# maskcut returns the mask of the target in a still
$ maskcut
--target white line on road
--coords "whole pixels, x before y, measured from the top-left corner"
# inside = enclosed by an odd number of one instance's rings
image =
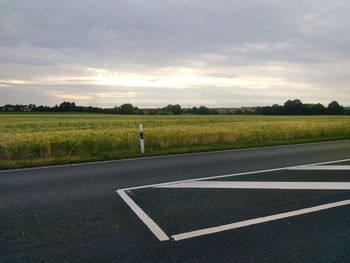
[[[252,219],[234,223],[198,230],[174,235],[170,236],[176,241],[211,234],[224,231],[229,230],[240,228],[248,226],[262,223],[296,216],[315,212],[342,206],[348,205],[350,204],[350,200],[341,201],[327,204],[303,209],[282,213],[269,216]]]
[[[271,172],[280,171],[296,167],[297,166],[288,166],[290,167],[285,167],[272,169],[262,170],[257,171],[245,172],[215,176],[206,177],[191,179],[175,181],[163,183],[152,184],[121,189],[117,190],[117,192],[122,198],[137,215],[148,227],[157,238],[162,241],[170,239],[155,222],[124,192],[126,191],[130,191],[139,189],[157,187],[176,184],[179,183],[193,182],[212,179],[232,177],[244,175],[263,173]],[[343,159],[339,160],[309,164],[306,166],[317,165],[322,165],[350,161],[350,159]],[[222,229],[218,231],[223,231]],[[180,234],[175,236],[182,235]]]
[[[232,177],[244,175],[256,174],[261,173],[273,172],[291,169],[297,167],[303,167],[301,166],[287,166],[289,167],[285,167],[270,169],[253,171],[249,172],[242,172],[238,173],[215,176],[197,178],[184,180],[174,181],[164,183],[160,183],[145,185],[120,189],[125,191],[134,190],[153,187],[178,183],[187,182],[206,180],[221,178]],[[325,162],[315,163],[304,165],[302,166],[305,167],[315,165],[320,165],[331,164],[341,162],[345,162],[350,161],[350,159],[343,159],[339,160]]]
[[[143,211],[123,190],[118,190],[117,192],[121,197],[135,213],[146,225],[151,231],[160,241],[164,241],[169,240],[169,238],[161,228]]]
[[[157,188],[213,188],[242,189],[292,189],[323,190],[350,190],[350,182],[285,182],[247,181],[196,181],[192,182],[189,182],[158,186]]]
[[[287,169],[290,170],[350,170],[350,165],[313,165],[311,166],[300,166],[289,168]]]

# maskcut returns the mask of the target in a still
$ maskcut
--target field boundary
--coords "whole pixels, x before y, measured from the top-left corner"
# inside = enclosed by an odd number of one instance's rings
[[[22,168],[10,169],[0,169],[0,173],[27,171],[45,169],[50,169],[66,167],[83,166],[88,165],[103,164],[123,162],[142,160],[154,159],[159,158],[168,158],[186,156],[208,154],[212,154],[230,152],[244,151],[255,150],[260,150],[277,148],[288,147],[292,147],[312,145],[325,144],[335,143],[350,142],[350,139],[344,139],[342,140],[335,140],[321,141],[301,143],[286,144],[255,147],[239,148],[235,149],[215,150],[209,151],[193,152],[173,154],[169,154],[150,156],[140,157],[136,157],[121,159],[116,159],[100,161],[87,162],[83,162],[67,164],[62,164],[43,166]]]

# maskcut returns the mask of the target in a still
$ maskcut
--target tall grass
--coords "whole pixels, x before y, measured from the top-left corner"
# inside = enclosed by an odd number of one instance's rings
[[[317,116],[298,117],[284,116],[129,116],[86,114],[0,114],[0,168],[9,168],[100,160],[133,157],[141,156],[139,149],[139,137],[138,126],[141,122],[145,128],[145,137],[146,155],[152,155],[201,151],[294,143],[350,138],[350,118],[345,116],[341,117]]]

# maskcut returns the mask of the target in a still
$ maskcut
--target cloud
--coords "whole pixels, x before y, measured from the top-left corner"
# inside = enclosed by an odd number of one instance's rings
[[[345,94],[349,88],[350,52],[348,48],[350,41],[350,34],[348,29],[350,5],[346,0],[329,1],[323,0],[301,0],[291,1],[267,0],[219,0],[214,2],[175,0],[81,0],[69,1],[39,0],[32,2],[17,0],[13,1],[0,1],[0,103],[30,103],[51,104],[66,99],[107,106],[127,99],[138,105],[160,106],[175,102],[188,105],[206,104],[216,106],[231,106],[280,103],[291,96],[312,102],[317,100],[324,103],[339,98],[340,103],[350,105],[349,96]],[[26,96],[14,96],[18,89],[25,90]]]

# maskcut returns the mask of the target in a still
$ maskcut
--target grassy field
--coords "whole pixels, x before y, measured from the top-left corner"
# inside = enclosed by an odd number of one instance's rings
[[[226,149],[296,143],[329,140],[350,139],[350,117],[316,116],[293,117],[289,116],[129,116],[86,114],[0,114],[0,168],[13,168],[90,161],[135,157],[141,156],[139,149],[139,135],[138,126],[141,122],[145,128],[145,136],[146,156],[164,154]]]

